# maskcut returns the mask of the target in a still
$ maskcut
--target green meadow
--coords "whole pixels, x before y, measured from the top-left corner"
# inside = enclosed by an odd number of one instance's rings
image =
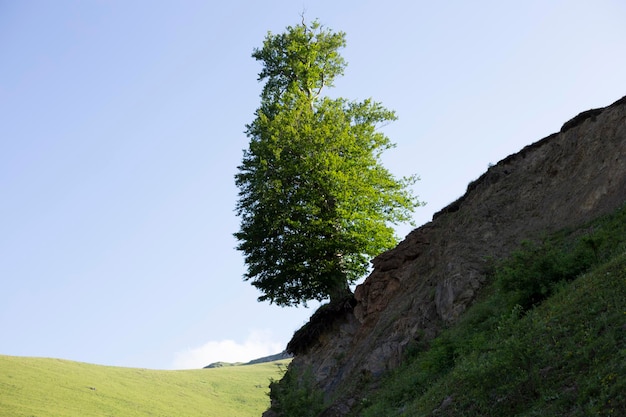
[[[0,416],[23,417],[58,417],[121,416],[125,417],[142,416],[165,416],[241,417],[260,416],[269,406],[268,387],[271,378],[280,378],[289,360],[258,364],[207,369],[170,371],[126,368],[104,366],[54,359],[5,356],[0,355]]]

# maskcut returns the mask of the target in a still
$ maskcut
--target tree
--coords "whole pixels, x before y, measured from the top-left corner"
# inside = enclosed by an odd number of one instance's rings
[[[377,127],[396,119],[394,112],[371,100],[356,102],[322,96],[323,88],[332,86],[336,77],[342,75],[346,64],[338,51],[345,46],[345,34],[328,30],[315,21],[307,25],[304,21],[299,26],[289,27],[281,34],[268,33],[261,48],[254,50],[252,56],[264,65],[258,79],[265,82],[261,95],[261,104],[246,132],[250,142],[234,180],[240,192],[235,212],[241,219],[240,231],[234,234],[244,255],[248,272],[243,276],[263,293],[259,300],[286,306],[330,298],[332,302],[350,293],[349,286],[367,272],[370,258],[397,244],[392,224],[409,221],[412,210],[421,204],[408,188],[418,179],[414,176],[397,179],[381,164],[381,153],[395,146]]]

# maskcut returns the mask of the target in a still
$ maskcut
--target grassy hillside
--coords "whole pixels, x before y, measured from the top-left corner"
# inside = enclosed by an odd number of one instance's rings
[[[364,395],[355,415],[368,417],[393,416],[626,416],[626,208],[580,229],[561,232],[538,243],[526,243],[507,260],[495,262],[490,283],[484,290],[482,297],[464,315],[460,322],[429,343],[415,341],[401,366],[385,378],[377,392]]]
[[[212,369],[173,371],[162,371],[101,366],[54,359],[29,358],[0,356],[0,416],[21,417],[102,416],[189,416],[242,417],[259,416],[269,406],[268,387],[270,378],[279,378],[288,361],[283,361],[243,366]]]

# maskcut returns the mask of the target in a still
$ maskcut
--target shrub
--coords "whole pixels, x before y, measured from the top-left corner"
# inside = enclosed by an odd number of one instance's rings
[[[290,368],[285,373],[281,380],[272,380],[270,386],[271,410],[275,412],[280,416],[289,417],[293,416],[306,417],[315,417],[319,415],[324,408],[323,393],[315,387],[313,376],[310,370],[305,371],[299,377],[297,372]]]

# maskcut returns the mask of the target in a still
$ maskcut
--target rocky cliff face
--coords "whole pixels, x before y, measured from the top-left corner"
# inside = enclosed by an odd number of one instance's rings
[[[333,406],[323,415],[332,416],[345,415],[359,396],[344,389],[358,382],[374,384],[378,376],[398,365],[405,348],[413,341],[432,338],[444,324],[454,322],[474,299],[485,280],[487,259],[507,256],[522,240],[536,238],[547,232],[577,226],[598,216],[609,213],[626,202],[626,96],[609,107],[587,111],[564,124],[561,131],[543,139],[502,160],[469,185],[465,195],[435,215],[431,222],[413,231],[395,248],[375,258],[373,272],[355,291],[356,302],[336,316],[332,324],[316,335],[313,343],[295,357],[291,366],[294,371],[309,369]]]

